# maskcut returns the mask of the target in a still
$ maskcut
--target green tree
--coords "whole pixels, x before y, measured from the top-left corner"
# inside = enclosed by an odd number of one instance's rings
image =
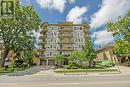
[[[83,52],[81,51],[73,51],[70,55],[68,59],[70,64],[73,65],[71,64],[76,64],[80,66],[82,66],[82,62],[83,62],[85,57]]]
[[[128,57],[128,56],[130,53],[130,10],[127,15],[124,17],[120,17],[118,21],[114,22],[108,23],[106,26],[108,30],[109,31],[113,32],[113,36],[116,38],[116,42],[114,46],[115,52],[120,56],[124,56]]]
[[[96,53],[93,47],[93,46],[92,42],[88,40],[89,41],[86,41],[82,48],[82,50],[85,56],[85,61],[88,61],[89,63],[89,67],[92,67],[92,63],[93,61],[96,57]]]
[[[121,57],[127,57],[127,59],[130,53],[130,43],[127,41],[121,39],[117,39],[114,45],[114,49],[117,55]]]
[[[55,60],[55,64],[61,67],[63,65],[64,61],[64,56],[63,55],[58,53],[57,55],[56,53]]]
[[[35,30],[39,29],[40,19],[32,7],[33,6],[21,6],[19,2],[19,0],[14,0],[15,2],[15,18],[13,20],[8,18],[9,19],[0,19],[0,36],[3,42],[3,48],[4,50],[2,58],[2,62],[1,66],[4,66],[5,60],[10,50],[12,50],[18,55],[16,56],[20,56],[20,52],[23,51],[29,50],[29,51],[34,49],[34,43],[35,39],[33,35],[33,31],[37,31]]]

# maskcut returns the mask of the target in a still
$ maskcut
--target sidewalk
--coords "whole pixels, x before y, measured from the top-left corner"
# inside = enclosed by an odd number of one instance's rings
[[[71,76],[109,76],[122,75],[130,75],[130,67],[120,66],[116,66],[111,68],[112,69],[116,69],[119,71],[115,72],[94,72],[90,73],[92,72],[86,73],[74,73],[70,74],[64,73],[55,73],[53,70],[41,71],[35,74],[31,75],[32,76],[51,76],[58,77]]]

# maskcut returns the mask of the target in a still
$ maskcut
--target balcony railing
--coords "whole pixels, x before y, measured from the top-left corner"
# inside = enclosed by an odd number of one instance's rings
[[[73,44],[75,43],[71,41],[65,42],[66,41],[61,41],[57,43],[60,44]]]
[[[40,33],[41,34],[43,34],[47,32],[48,30],[47,29],[43,29]]]
[[[59,32],[73,32],[73,30],[71,29],[62,29],[64,30],[59,30]]]
[[[75,49],[73,48],[59,48],[58,51],[73,51]]]
[[[73,35],[60,35],[62,34],[58,35],[59,38],[73,38]]]

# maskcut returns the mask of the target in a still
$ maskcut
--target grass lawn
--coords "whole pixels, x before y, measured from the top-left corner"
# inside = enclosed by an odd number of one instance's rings
[[[11,73],[13,71],[7,70],[4,68],[0,67],[0,74],[3,75],[1,74]]]
[[[10,67],[6,69],[2,67],[0,67],[0,73],[1,75],[14,72],[17,71],[22,71],[29,68],[30,67],[15,67],[14,69],[10,68]]]
[[[118,70],[116,69],[66,69],[64,70],[56,70],[53,72],[60,73],[79,73],[82,72],[80,73],[85,72],[113,72]]]

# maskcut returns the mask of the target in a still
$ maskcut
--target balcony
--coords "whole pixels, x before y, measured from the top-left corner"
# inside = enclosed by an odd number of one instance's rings
[[[39,55],[40,60],[41,59],[45,58],[45,55],[43,54],[41,55]]]
[[[73,48],[62,48],[58,49],[58,51],[73,51],[75,49]]]
[[[73,38],[73,35],[66,35],[62,34],[64,35],[61,34],[57,36],[59,37],[57,38]]]
[[[62,42],[58,42],[58,44],[74,44],[74,42],[70,41],[71,42],[67,41],[69,42],[60,41]]]
[[[40,33],[41,34],[43,34],[47,32],[48,30],[47,29],[43,29]]]
[[[59,32],[73,32],[73,30],[71,29],[62,29],[64,30],[59,30]]]
[[[40,39],[46,39],[47,37],[47,35],[43,35],[38,38]]]

